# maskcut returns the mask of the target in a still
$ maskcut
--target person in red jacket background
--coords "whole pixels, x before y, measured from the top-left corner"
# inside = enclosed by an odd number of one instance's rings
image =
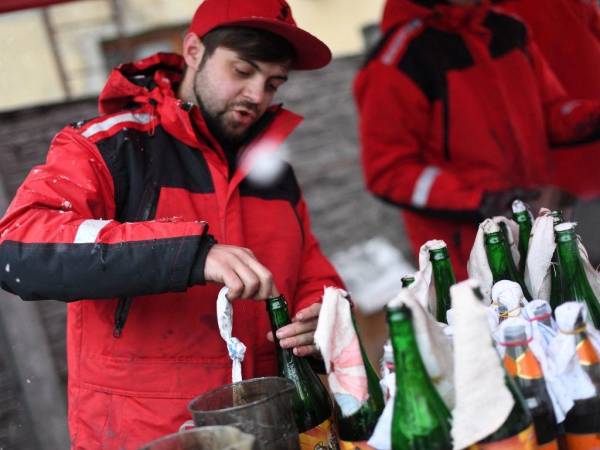
[[[591,98],[600,99],[600,8],[595,0],[504,0],[497,3],[500,7],[517,15],[524,20],[541,52],[569,95],[575,98]],[[573,146],[562,146],[551,149],[551,162],[561,169],[554,174],[554,183],[584,199],[600,199],[600,179],[597,175],[600,158],[600,141]]]
[[[568,97],[530,37],[524,24],[513,17],[491,8],[487,1],[463,0],[387,0],[381,24],[383,36],[355,78],[354,92],[360,115],[360,130],[363,168],[368,189],[383,200],[403,209],[405,227],[415,253],[425,241],[433,238],[445,240],[458,278],[466,278],[466,265],[475,235],[477,222],[483,217],[507,212],[511,201],[517,197],[550,207],[562,207],[569,196],[551,184],[553,168],[549,159],[549,144],[560,145],[594,139],[600,136],[600,102],[595,100],[573,100]]]
[[[278,88],[286,82],[290,69],[317,69],[329,63],[332,54],[323,42],[297,26],[285,0],[206,0],[198,7],[183,45],[183,55],[159,54],[116,68],[99,98],[101,116],[66,127],[53,139],[45,164],[31,170],[0,222],[0,286],[26,300],[56,299],[69,302],[67,327],[69,429],[73,449],[133,449],[164,434],[173,433],[190,416],[185,407],[194,396],[231,381],[231,362],[217,326],[215,299],[220,288],[227,285],[234,312],[233,334],[248,346],[242,366],[243,378],[277,374],[276,355],[264,302],[237,299],[260,300],[282,292],[287,298],[295,320],[277,333],[282,345],[302,357],[316,353],[313,338],[324,286],[343,286],[334,268],[323,255],[311,230],[307,208],[292,169],[284,163],[280,176],[269,184],[252,183],[248,176],[258,153],[275,151],[300,122],[302,118],[270,102]]]

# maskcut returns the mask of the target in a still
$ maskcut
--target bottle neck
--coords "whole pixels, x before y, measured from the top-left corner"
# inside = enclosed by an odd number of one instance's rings
[[[273,328],[276,330],[290,323],[291,322],[288,309],[286,300],[283,296],[280,296],[267,299],[267,311],[269,314]]]
[[[489,266],[492,273],[494,283],[504,279],[505,280],[518,281],[515,271],[512,259],[509,260],[510,255],[506,255],[504,237],[501,231],[490,233],[485,235],[485,248]]]
[[[565,300],[572,301],[578,301],[586,303],[591,319],[596,327],[600,327],[600,304],[589,282],[583,266],[577,242],[577,238],[574,229],[571,228],[566,230],[557,231],[556,234],[558,261],[560,266],[560,271]]]
[[[437,305],[436,317],[437,321],[447,323],[446,314],[447,310],[451,308],[450,287],[457,282],[453,270],[446,248],[430,252],[430,256],[435,287],[436,291]]]
[[[566,282],[565,286],[567,290],[571,287],[577,288],[580,285],[589,285],[580,257],[579,249],[577,243],[577,239],[574,230],[567,230],[569,231],[557,232],[556,236],[557,244],[557,252],[561,270],[561,274]],[[571,295],[578,292],[575,289],[575,292],[569,292]],[[578,300],[578,298],[572,298],[571,300]]]
[[[517,223],[519,227],[519,244],[518,244],[520,256],[519,267],[520,273],[523,274],[525,269],[525,266],[529,243],[530,236],[532,227],[531,217],[528,211],[521,211],[513,214],[513,218]]]
[[[276,335],[276,331],[280,328],[290,323],[291,323],[286,300],[282,295],[278,297],[268,298],[266,302],[266,308],[270,318],[271,325],[274,341],[279,359],[291,360],[295,357],[290,349],[283,349],[280,345],[279,340]],[[280,361],[280,365],[285,362]]]
[[[434,389],[426,370],[419,352],[410,315],[406,313],[404,308],[388,309],[387,313],[390,332],[390,339],[392,344],[394,356],[397,390],[398,393],[406,392],[409,396],[411,391],[427,389]]]

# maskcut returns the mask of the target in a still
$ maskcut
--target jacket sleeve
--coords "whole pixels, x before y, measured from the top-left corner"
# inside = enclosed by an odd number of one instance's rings
[[[577,99],[569,98],[557,77],[551,69],[535,43],[530,41],[529,50],[531,61],[538,81],[547,127],[547,135],[551,145],[565,145],[589,142],[600,138],[600,100],[586,99]]]
[[[360,132],[362,164],[367,187],[375,195],[392,204],[426,213],[459,215],[466,212],[472,214],[478,209],[483,191],[465,186],[461,181],[459,174],[432,164],[426,160],[423,149],[431,122],[431,105],[429,101],[411,80],[395,68],[373,60],[357,77],[354,88],[360,118],[359,128]]]
[[[317,241],[311,230],[309,214],[305,201],[301,198],[296,207],[296,211],[303,230],[303,241],[302,260],[294,305],[294,314],[314,303],[321,302],[323,293],[325,287],[336,287],[345,289],[344,285],[335,269],[329,261],[323,254]]]
[[[192,272],[197,255],[203,248],[207,226],[204,222],[147,221],[121,224],[115,220],[114,186],[111,176],[98,149],[72,128],[66,128],[57,135],[51,144],[46,163],[33,169],[22,184],[0,223],[0,286],[28,300],[52,299],[66,301],[88,298],[95,299],[141,295],[184,290],[191,284]]]
[[[600,43],[600,8],[595,0],[579,0],[574,2],[573,3],[577,13],[587,28]]]

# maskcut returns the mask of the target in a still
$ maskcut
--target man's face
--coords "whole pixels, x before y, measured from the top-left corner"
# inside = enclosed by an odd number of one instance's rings
[[[289,70],[289,64],[261,62],[242,58],[237,52],[219,46],[200,66],[194,77],[194,95],[209,127],[215,136],[221,143],[226,145],[231,144],[235,145],[241,143],[247,135],[250,129],[269,107],[278,88],[286,81]]]

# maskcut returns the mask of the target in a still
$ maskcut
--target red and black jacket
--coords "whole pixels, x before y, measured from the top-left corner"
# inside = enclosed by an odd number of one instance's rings
[[[543,184],[550,180],[549,142],[560,144],[591,139],[599,134],[600,102],[570,100],[530,39],[525,25],[517,19],[492,9],[485,3],[472,7],[458,7],[435,1],[387,0],[382,23],[383,38],[355,79],[354,91],[359,110],[363,168],[368,189],[386,201],[404,208],[408,231],[416,253],[421,244],[428,239],[439,238],[449,241],[454,254],[462,253],[461,262],[465,262],[474,236],[474,225],[483,192]]]
[[[600,8],[595,0],[504,0],[496,3],[502,8],[517,14],[525,20],[537,45],[569,95],[572,97],[600,99]],[[561,169],[554,173],[553,183],[581,197],[594,198],[600,197],[600,179],[597,174],[600,157],[600,140],[583,145],[567,146],[562,145],[552,149],[551,158],[553,165]]]
[[[343,286],[337,274],[322,253],[310,227],[307,208],[291,167],[286,165],[281,177],[271,186],[252,185],[245,176],[253,168],[244,162],[231,174],[223,149],[209,132],[198,108],[177,99],[173,93],[182,77],[183,61],[179,56],[160,54],[114,70],[100,98],[101,117],[68,126],[54,138],[45,164],[30,171],[0,223],[0,282],[2,287],[28,300],[52,299],[68,301],[69,422],[73,448],[132,448],[175,429],[187,418],[186,403],[197,394],[231,381],[231,362],[217,328],[215,301],[219,286],[203,283],[203,261],[213,241],[249,248],[273,274],[276,285],[287,298],[293,313],[320,300],[324,286]],[[245,378],[277,373],[274,346],[265,338],[270,326],[263,302],[235,301],[233,334],[248,346],[242,369]],[[275,151],[302,119],[277,106],[265,113],[259,133],[242,150],[246,156],[258,151]]]

